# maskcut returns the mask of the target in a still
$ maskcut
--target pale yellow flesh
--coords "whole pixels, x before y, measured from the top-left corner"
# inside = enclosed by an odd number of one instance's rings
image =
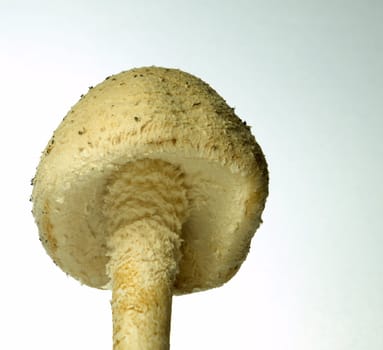
[[[257,195],[258,183],[231,171],[211,161],[192,158],[182,158],[177,154],[151,154],[150,156],[179,167],[185,175],[185,183],[188,199],[188,217],[183,221],[182,232],[183,244],[181,248],[183,256],[180,262],[174,293],[179,294],[211,288],[222,284],[234,273],[246,256],[250,238],[254,230],[251,212],[246,212],[247,207],[251,207],[253,197]],[[52,246],[56,247],[54,259],[64,271],[77,278],[83,283],[108,289],[112,288],[110,279],[105,270],[108,259],[107,252],[108,239],[112,230],[106,218],[107,205],[101,206],[105,198],[105,189],[109,186],[111,179],[117,178],[126,170],[128,178],[144,179],[142,175],[129,174],[129,165],[145,160],[136,160],[124,165],[116,164],[102,172],[96,169],[79,176],[70,186],[65,186],[66,182],[64,177],[60,177],[55,192],[55,200],[50,200],[45,207],[50,215],[42,216],[42,225],[49,234],[49,227],[54,227],[54,237],[47,242]],[[127,219],[143,210],[143,207],[133,208],[119,214]]]

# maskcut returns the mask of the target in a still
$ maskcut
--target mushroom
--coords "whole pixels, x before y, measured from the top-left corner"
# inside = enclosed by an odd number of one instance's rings
[[[42,155],[33,184],[33,214],[38,227],[41,241],[53,261],[65,272],[88,286],[104,289],[112,289],[113,345],[114,350],[139,349],[169,349],[169,340],[172,296],[210,289],[224,284],[235,274],[246,257],[254,233],[260,224],[268,190],[268,173],[265,158],[250,129],[212,88],[197,77],[179,70],[156,67],[142,67],[111,76],[93,88],[74,105],[55,132]]]

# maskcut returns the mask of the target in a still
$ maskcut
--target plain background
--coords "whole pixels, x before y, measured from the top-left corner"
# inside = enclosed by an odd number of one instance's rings
[[[0,349],[112,349],[110,292],[90,289],[62,273],[51,261],[40,244],[28,200],[31,190],[29,183],[34,174],[41,152],[64,115],[86,90],[111,74],[134,67],[152,65],[180,68],[202,78],[214,87],[252,128],[267,157],[270,171],[270,194],[264,214],[264,223],[255,236],[249,256],[239,273],[222,288],[174,299],[171,341],[172,349],[351,350],[383,350],[383,231],[382,227],[383,191],[383,2],[379,0],[263,1],[251,0],[137,1],[54,1],[0,0],[1,214],[0,256],[1,276],[0,318],[1,324]]]

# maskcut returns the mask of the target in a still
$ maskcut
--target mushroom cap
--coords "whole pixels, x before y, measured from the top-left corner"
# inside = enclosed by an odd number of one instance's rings
[[[268,192],[268,173],[265,158],[249,127],[236,116],[233,109],[208,85],[198,78],[180,70],[155,67],[145,67],[122,72],[112,76],[93,88],[74,105],[55,132],[44,151],[33,182],[33,213],[38,226],[41,240],[47,252],[61,269],[87,285],[99,288],[109,288],[110,283],[106,268],[108,261],[107,246],[102,204],[106,183],[116,170],[130,162],[143,159],[156,159],[174,164],[183,171],[189,192],[190,205],[188,218],[182,227],[182,237],[181,258],[174,288],[176,295],[216,287],[228,281],[237,271],[247,255],[253,235],[261,222],[261,216]]]

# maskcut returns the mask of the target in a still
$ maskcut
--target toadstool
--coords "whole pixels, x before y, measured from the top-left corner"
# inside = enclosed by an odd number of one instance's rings
[[[101,289],[112,289],[113,345],[114,350],[139,349],[168,349],[172,296],[204,290],[222,285],[234,275],[247,255],[252,237],[261,222],[261,216],[268,192],[268,173],[265,158],[250,129],[212,88],[197,77],[179,70],[156,67],[142,67],[113,75],[91,89],[72,108],[54,133],[41,158],[33,184],[32,198],[33,212],[41,240],[48,254],[61,269],[84,284]]]

